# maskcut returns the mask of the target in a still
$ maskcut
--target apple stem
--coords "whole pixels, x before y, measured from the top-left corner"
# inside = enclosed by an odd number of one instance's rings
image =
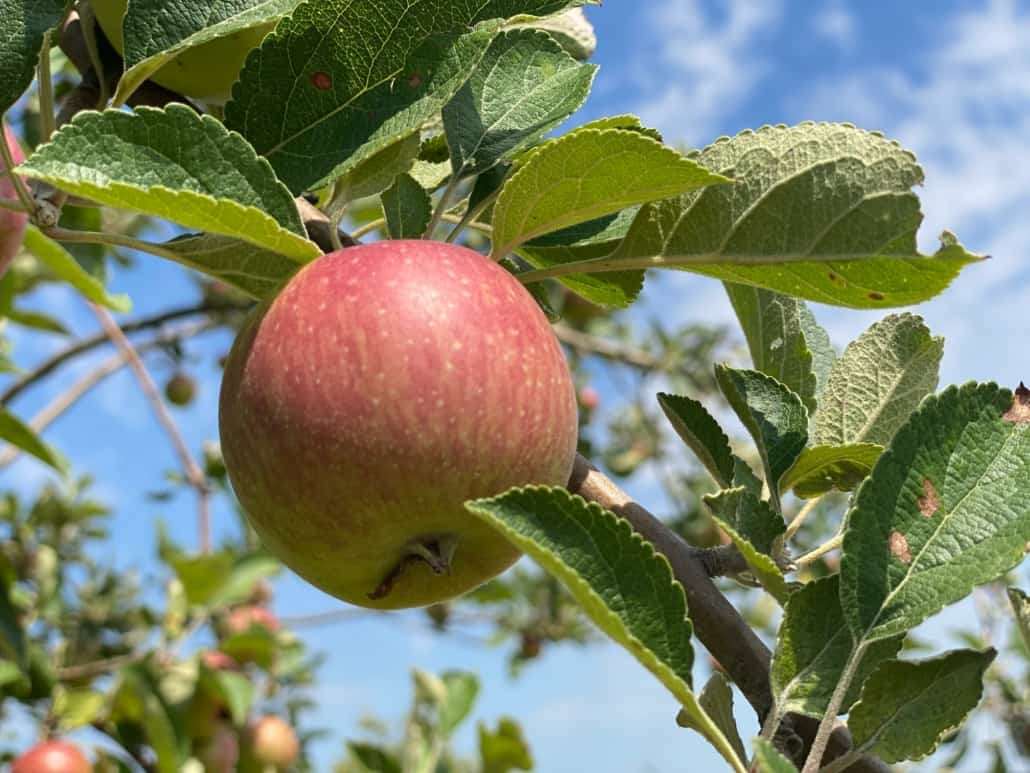
[[[408,544],[402,557],[373,592],[368,594],[370,600],[381,600],[391,593],[398,579],[411,564],[424,561],[436,575],[450,574],[452,561],[458,542],[456,536],[448,534],[430,538],[421,538]]]

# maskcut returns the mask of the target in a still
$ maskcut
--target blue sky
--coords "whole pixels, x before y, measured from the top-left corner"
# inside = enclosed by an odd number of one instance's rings
[[[1030,5],[1013,0],[912,2],[817,0],[677,0],[608,3],[589,11],[601,41],[596,60],[602,65],[594,94],[576,121],[634,111],[676,143],[697,146],[748,127],[807,119],[844,120],[887,133],[914,150],[926,169],[922,247],[931,251],[942,228],[953,229],[971,250],[992,254],[992,261],[970,268],[945,295],[917,309],[948,340],[941,383],[994,379],[1010,386],[1030,377],[1025,308],[1030,302],[1030,167],[1025,148],[1030,132]],[[409,700],[409,669],[471,668],[481,674],[485,685],[475,717],[492,721],[506,713],[522,720],[541,772],[590,770],[599,773],[721,769],[716,757],[691,734],[674,726],[675,702],[622,651],[609,646],[555,648],[516,681],[507,678],[502,653],[460,639],[431,636],[416,613],[319,628],[307,634],[313,647],[330,655],[313,696],[321,705],[314,722],[333,729],[334,737],[317,748],[323,767],[335,758],[365,712],[398,722]],[[46,435],[97,479],[98,491],[115,505],[115,542],[106,549],[112,562],[147,569],[153,547],[153,523],[160,516],[186,545],[195,543],[195,513],[189,496],[160,506],[144,498],[177,463],[127,373],[110,379]],[[718,283],[685,274],[650,279],[643,307],[677,320],[730,321],[730,310]],[[143,256],[136,271],[116,273],[113,289],[131,293],[138,315],[183,299],[191,281],[177,267]],[[193,447],[216,435],[217,373],[209,358],[197,368],[202,381],[200,400],[180,417]],[[287,576],[278,585],[276,606],[283,615],[325,611],[340,604]],[[91,332],[96,324],[77,299],[60,288],[38,292],[32,302],[70,319],[78,332]],[[840,347],[871,323],[878,315],[815,307]],[[14,407],[28,417],[90,365],[86,361],[66,370],[46,389],[34,391]],[[4,472],[4,481],[31,492],[47,474],[25,459]],[[59,346],[59,341],[35,336],[19,338],[17,356],[23,365]],[[213,336],[196,347],[197,354],[220,354],[230,342]],[[229,512],[217,512],[216,533],[229,534],[235,526]],[[459,743],[470,751],[474,736],[467,728]],[[166,375],[170,369],[157,359],[154,370]]]

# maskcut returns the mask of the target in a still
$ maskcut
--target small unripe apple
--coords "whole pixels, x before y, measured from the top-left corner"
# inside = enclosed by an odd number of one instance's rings
[[[520,553],[494,530],[465,511],[464,502],[526,484],[566,485],[574,460],[578,433],[575,391],[562,351],[543,313],[525,288],[498,264],[464,247],[436,242],[396,240],[354,247],[324,256],[303,268],[275,299],[262,305],[237,339],[225,371],[220,401],[220,433],[228,475],[252,525],[270,550],[310,583],[352,604],[383,609],[423,606],[456,597],[500,573],[516,561]]]
[[[276,26],[273,22],[234,33],[189,49],[172,60],[151,76],[152,80],[175,93],[213,103],[223,103],[227,100],[250,51],[260,45],[261,41]],[[124,54],[123,20],[129,0],[92,0],[98,24],[112,45],[120,54]]]
[[[14,760],[10,773],[92,773],[93,767],[89,760],[77,746],[64,741],[54,740],[40,743]]]
[[[297,760],[300,751],[298,738],[292,727],[284,720],[275,716],[265,716],[252,723],[248,730],[246,740],[249,754],[261,765],[274,767],[278,769],[287,768]]]
[[[600,406],[601,398],[597,390],[591,387],[584,387],[578,391],[579,402],[585,411],[590,412],[594,411]]]
[[[165,386],[165,394],[168,401],[173,405],[180,407],[185,407],[192,403],[196,395],[196,384],[192,378],[188,375],[180,372],[173,375],[168,381]]]
[[[18,251],[23,239],[28,219],[27,213],[0,208],[0,277],[3,276]],[[4,162],[0,159],[0,198],[17,201],[17,194],[13,184],[7,176]],[[25,159],[16,137],[7,126],[3,126],[4,137],[15,164],[19,164]]]
[[[227,654],[217,650],[210,650],[205,652],[201,656],[201,662],[210,670],[236,671],[240,670],[240,665],[236,660]]]
[[[242,606],[234,609],[230,612],[226,620],[226,631],[230,634],[236,634],[245,632],[252,626],[262,627],[273,633],[278,632],[281,626],[277,617],[267,608],[260,606]]]

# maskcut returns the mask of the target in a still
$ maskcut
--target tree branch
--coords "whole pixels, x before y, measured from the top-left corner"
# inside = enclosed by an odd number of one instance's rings
[[[138,354],[115,320],[105,308],[91,303],[90,307],[107,335],[126,359],[133,371],[159,422],[162,426],[180,460],[185,477],[197,494],[199,517],[200,547],[202,554],[210,551],[210,492],[204,472],[193,458],[188,446],[168,410],[157,387]]]
[[[620,362],[640,368],[660,370],[664,369],[664,364],[660,358],[642,349],[621,344],[602,337],[583,332],[561,323],[551,326],[559,340],[574,349],[603,357],[607,359]]]
[[[685,589],[691,621],[699,639],[735,682],[758,715],[760,724],[772,708],[773,700],[769,679],[771,652],[715,585],[706,570],[702,551],[689,545],[646,509],[634,501],[614,483],[579,454],[569,484],[569,490],[623,517],[670,562],[674,576]],[[800,765],[811,747],[819,720],[789,714],[784,723],[802,740],[803,749],[795,759]],[[851,747],[850,736],[843,725],[833,733],[823,763],[827,763],[846,753]],[[889,773],[890,768],[874,757],[864,755],[847,769],[853,773]]]

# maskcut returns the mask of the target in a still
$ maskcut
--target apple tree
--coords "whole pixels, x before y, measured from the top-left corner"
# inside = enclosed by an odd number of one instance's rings
[[[97,770],[307,770],[306,693],[319,662],[269,608],[269,580],[283,565],[348,604],[377,609],[420,607],[440,631],[476,609],[516,643],[512,667],[523,667],[551,643],[604,636],[626,648],[682,707],[676,721],[708,740],[732,771],[878,771],[931,754],[945,738],[964,751],[963,723],[985,695],[1025,755],[1030,716],[1018,675],[1026,670],[1025,641],[1001,657],[985,636],[943,653],[910,631],[983,585],[1002,587],[1030,543],[1030,389],[982,382],[939,388],[942,343],[908,307],[935,297],[982,259],[946,231],[933,255],[917,251],[922,171],[912,153],[880,133],[840,122],[765,126],[683,152],[633,115],[615,115],[563,130],[599,77],[584,0],[424,0],[180,0],[0,0],[0,110],[10,119],[0,151],[0,324],[67,336],[63,322],[20,303],[43,283],[66,282],[81,294],[102,329],[26,369],[0,337],[0,368],[10,374],[0,397],[0,467],[27,453],[64,476],[30,501],[10,493],[0,509],[0,712],[15,708],[40,728],[41,743],[12,753],[15,771],[90,770],[94,764],[62,736],[86,724],[108,739],[94,754]],[[99,563],[90,545],[107,539],[106,509],[42,430],[96,384],[121,367],[131,368],[181,463],[162,496],[195,496],[199,528],[195,553],[158,532],[162,593]],[[514,719],[480,729],[479,759],[463,761],[448,745],[479,690],[474,674],[415,674],[415,702],[402,740],[353,741],[339,770],[528,770],[533,759]],[[634,322],[631,310],[649,276],[684,270],[726,287],[751,363],[731,366],[726,332],[698,324],[675,330]],[[198,298],[153,318],[122,318],[131,300],[108,291],[106,265],[126,253],[177,263],[197,276]],[[188,372],[190,340],[216,328],[237,335],[223,366],[218,445],[190,449],[168,407],[190,404],[197,387]],[[11,403],[66,362],[110,343],[116,353],[39,416],[21,416]],[[839,353],[809,304],[884,310],[885,316]],[[615,483],[650,465],[682,512],[662,520]],[[244,520],[239,541],[211,545],[210,504],[214,497],[236,497]],[[632,373],[631,397],[614,410],[590,380],[599,367]],[[745,745],[731,713],[734,691],[755,710],[761,733]],[[991,627],[1030,635],[1030,602],[1010,588],[1014,621]],[[718,667],[700,690],[693,681],[698,643]],[[174,365],[162,392],[146,360],[150,352]],[[525,554],[543,570],[501,574]],[[731,442],[723,424],[732,415],[747,433]],[[176,224],[174,238],[155,238],[157,219]]]

